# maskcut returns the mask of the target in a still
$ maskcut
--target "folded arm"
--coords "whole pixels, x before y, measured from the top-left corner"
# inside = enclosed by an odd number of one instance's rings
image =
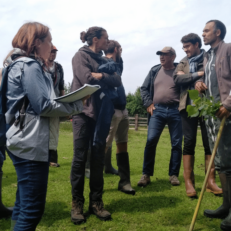
[[[184,68],[183,63],[180,63],[177,67],[174,73],[173,78],[176,85],[181,86],[185,86],[190,85],[198,81],[203,78],[204,72],[202,71],[197,72],[193,73],[188,73],[187,75],[184,71]]]

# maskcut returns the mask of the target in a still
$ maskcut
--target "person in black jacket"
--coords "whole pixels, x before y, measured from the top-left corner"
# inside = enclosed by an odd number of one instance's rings
[[[126,108],[126,99],[125,90],[122,83],[121,86],[116,89],[118,95],[113,101],[115,114],[114,112],[111,122],[110,130],[107,138],[105,160],[105,173],[117,173],[113,169],[111,165],[111,148],[114,137],[115,138],[117,149],[116,156],[118,168],[118,172],[120,179],[118,186],[118,190],[119,190],[127,194],[135,195],[135,190],[131,187],[130,176],[129,156],[127,150],[128,135],[129,125],[129,121],[128,112]],[[116,72],[120,75],[122,75],[123,67],[123,62],[121,57],[122,49],[121,45],[115,40],[110,40],[109,42],[108,49],[104,51],[106,55],[105,58],[108,61],[107,66],[110,62],[116,64],[117,68]]]
[[[156,53],[160,56],[160,60],[161,64],[152,67],[141,88],[141,96],[145,107],[146,107],[149,114],[148,127],[148,134],[147,141],[144,153],[143,174],[137,186],[145,186],[150,183],[150,176],[153,176],[155,159],[156,151],[156,147],[160,136],[166,124],[168,125],[171,138],[172,149],[171,152],[171,157],[169,167],[169,180],[173,186],[181,184],[178,178],[181,161],[182,149],[182,128],[180,114],[178,110],[180,94],[179,88],[175,84],[173,80],[173,73],[177,65],[174,61],[176,56],[175,50],[171,47],[166,47]]]

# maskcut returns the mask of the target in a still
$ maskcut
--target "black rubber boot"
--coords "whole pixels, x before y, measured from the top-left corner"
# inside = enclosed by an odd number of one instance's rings
[[[231,229],[231,176],[229,175],[227,176],[226,174],[226,178],[228,187],[228,193],[229,203],[230,201],[229,206],[229,213],[227,217],[221,222],[221,226],[220,226],[223,231],[230,231]]]
[[[221,173],[219,175],[222,187],[223,193],[223,203],[218,209],[214,210],[205,210],[204,213],[205,216],[211,218],[216,218],[223,219],[228,216],[229,212],[230,204],[229,198],[228,185],[227,178],[225,174]]]
[[[119,184],[117,189],[127,194],[130,194],[135,195],[135,190],[131,187],[130,178],[130,170],[129,161],[129,157],[127,152],[123,152],[116,154],[117,160],[118,171],[120,178]]]
[[[1,171],[0,176],[0,219],[4,218],[8,218],[12,216],[13,211],[13,207],[9,208],[6,208],[2,203],[2,177],[3,173]]]
[[[111,160],[112,149],[110,146],[105,154],[105,173],[107,174],[111,174],[118,175],[118,171],[112,167]]]

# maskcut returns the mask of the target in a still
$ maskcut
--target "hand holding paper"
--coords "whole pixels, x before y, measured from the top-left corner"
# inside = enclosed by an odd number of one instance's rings
[[[68,94],[54,99],[55,101],[63,103],[71,103],[81,99],[83,100],[83,102],[87,100],[90,96],[92,94],[101,88],[100,87],[99,85],[93,85],[85,84],[84,86]]]

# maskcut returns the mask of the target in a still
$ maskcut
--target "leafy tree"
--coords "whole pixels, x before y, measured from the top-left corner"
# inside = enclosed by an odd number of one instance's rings
[[[139,116],[144,116],[144,118],[147,114],[147,112],[143,105],[143,104],[140,92],[140,87],[138,87],[135,92],[134,94],[130,93],[129,92],[126,98],[127,99],[127,103],[126,107],[130,116],[134,116],[135,114],[139,114]]]
[[[71,89],[71,84],[72,83],[68,82],[64,84],[64,88],[65,94],[66,94],[70,93]]]

